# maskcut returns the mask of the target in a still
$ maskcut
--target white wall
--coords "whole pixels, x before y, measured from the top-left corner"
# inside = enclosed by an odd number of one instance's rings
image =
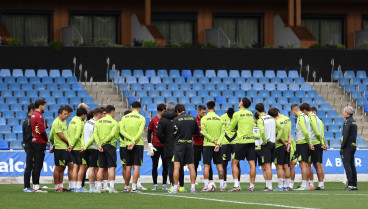
[[[131,21],[132,21],[131,28],[132,26],[131,39],[131,44],[133,47],[133,40],[135,39],[141,41],[150,40],[155,41],[154,37],[151,35],[146,26],[141,26],[139,21],[136,15],[137,14],[132,14]]]
[[[281,46],[286,48],[288,46],[292,46],[296,48],[299,48],[300,46],[300,41],[293,31],[290,27],[284,27],[284,23],[279,15],[275,15],[274,20],[274,47],[277,48]]]

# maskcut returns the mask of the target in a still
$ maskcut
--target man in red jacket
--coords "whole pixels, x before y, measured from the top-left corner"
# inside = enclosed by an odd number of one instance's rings
[[[202,135],[201,124],[201,118],[205,116],[206,114],[206,107],[203,105],[199,105],[198,108],[198,114],[195,118],[197,121],[200,131],[200,135],[193,135],[193,140],[194,158],[194,163],[196,174],[197,177],[197,170],[202,157],[203,151],[204,136]],[[210,167],[209,176],[210,174],[209,179],[211,181],[213,181],[213,174],[212,167]]]
[[[41,192],[43,193],[48,192],[41,189],[40,190],[39,183],[40,175],[43,165],[43,163],[45,155],[46,146],[50,146],[49,145],[48,139],[46,131],[46,127],[44,123],[44,119],[42,113],[44,113],[46,105],[46,101],[42,99],[38,99],[35,103],[35,110],[32,116],[31,117],[31,126],[33,138],[31,143],[34,150],[34,171],[32,177],[33,184],[33,188],[34,192]]]

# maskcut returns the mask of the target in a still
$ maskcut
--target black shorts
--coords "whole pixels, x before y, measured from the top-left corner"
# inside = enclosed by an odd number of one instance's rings
[[[321,149],[321,144],[317,144],[319,145],[314,145],[314,150],[311,150],[310,152],[311,158],[311,162],[314,163],[322,163],[323,151],[322,147]]]
[[[267,142],[267,144],[263,146],[261,146],[261,152],[262,164],[267,163],[272,163],[274,161],[275,157],[275,143],[269,142]]]
[[[142,166],[143,162],[143,158],[144,146],[142,145],[135,145],[132,150],[126,150],[125,154],[126,156],[126,166]]]
[[[257,165],[258,162],[258,166],[262,166],[263,164],[262,159],[261,150],[255,150],[255,162],[256,160],[255,164]]]
[[[98,155],[99,151],[94,149],[87,149],[85,152],[85,157],[87,164],[88,167],[98,167]]]
[[[227,145],[222,145],[221,149],[222,151],[222,156],[223,160],[227,161],[231,161],[231,157],[233,152],[233,144],[225,144]]]
[[[56,166],[65,166],[67,165],[69,161],[67,160],[69,160],[68,151],[64,149],[55,149],[54,152],[54,162]]]
[[[71,153],[70,158],[71,156],[71,160],[74,164],[81,165],[82,163],[82,159],[80,150],[72,150]]]
[[[276,147],[275,153],[275,157],[274,164],[276,165],[280,165],[289,164],[290,160],[290,155],[287,151],[287,148],[283,145],[281,146],[277,148]]]
[[[223,160],[222,159],[222,149],[220,146],[220,150],[217,152],[214,151],[215,147],[213,146],[204,146],[203,149],[203,164],[211,165],[212,163],[211,164],[212,158],[215,165],[220,164],[222,164]]]
[[[302,144],[296,144],[296,150],[295,152],[298,156],[298,162],[310,162],[310,154],[309,145],[306,143]]]
[[[249,143],[247,144],[236,144],[236,147],[235,145],[234,150],[233,159],[242,160],[247,159],[247,161],[254,161],[255,159],[255,144],[253,143]]]
[[[203,150],[203,146],[195,145],[193,145],[194,155],[194,162],[199,163],[201,161],[202,157]]]
[[[86,151],[80,153],[80,154],[82,161],[82,165],[87,165],[87,161],[85,156],[85,152]]]
[[[103,152],[99,152],[98,155],[98,163],[100,168],[106,168],[113,167],[117,167],[116,163],[117,159],[116,153],[116,149],[113,145],[109,144],[106,144],[102,146],[103,150]]]
[[[194,163],[194,152],[193,145],[191,144],[178,144],[178,143],[174,145],[174,162],[180,162],[182,166],[192,164]]]
[[[127,149],[126,147],[120,147],[120,154],[121,164],[124,165],[126,164],[127,156],[126,157]]]

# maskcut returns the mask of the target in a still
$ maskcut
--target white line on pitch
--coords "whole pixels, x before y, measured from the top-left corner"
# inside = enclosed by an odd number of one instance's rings
[[[336,194],[334,195],[345,196],[368,196],[368,194]]]
[[[185,196],[181,196],[173,194],[174,195],[151,194],[153,193],[140,193],[143,195],[159,196],[170,197],[183,198],[187,199],[204,200],[219,202],[233,203],[237,204],[248,205],[257,205],[264,206],[277,207],[286,208],[305,209],[316,209],[314,208],[310,208],[293,206],[274,204],[264,203],[244,202],[217,199],[205,198],[197,197]]]

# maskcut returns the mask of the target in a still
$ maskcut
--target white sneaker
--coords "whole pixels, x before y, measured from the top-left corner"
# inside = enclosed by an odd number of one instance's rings
[[[225,190],[227,188],[227,184],[228,183],[224,182],[223,187]]]
[[[104,187],[103,190],[103,192],[109,192],[110,190],[110,188],[108,187]]]
[[[141,184],[139,187],[138,185],[138,190],[145,191],[148,189],[143,186]]]
[[[97,187],[95,191],[97,193],[102,193],[103,191],[101,187]]]
[[[112,188],[110,188],[109,193],[119,193],[116,189]]]
[[[38,190],[34,190],[34,192],[39,193],[49,193],[47,191],[40,189],[36,189]]]

